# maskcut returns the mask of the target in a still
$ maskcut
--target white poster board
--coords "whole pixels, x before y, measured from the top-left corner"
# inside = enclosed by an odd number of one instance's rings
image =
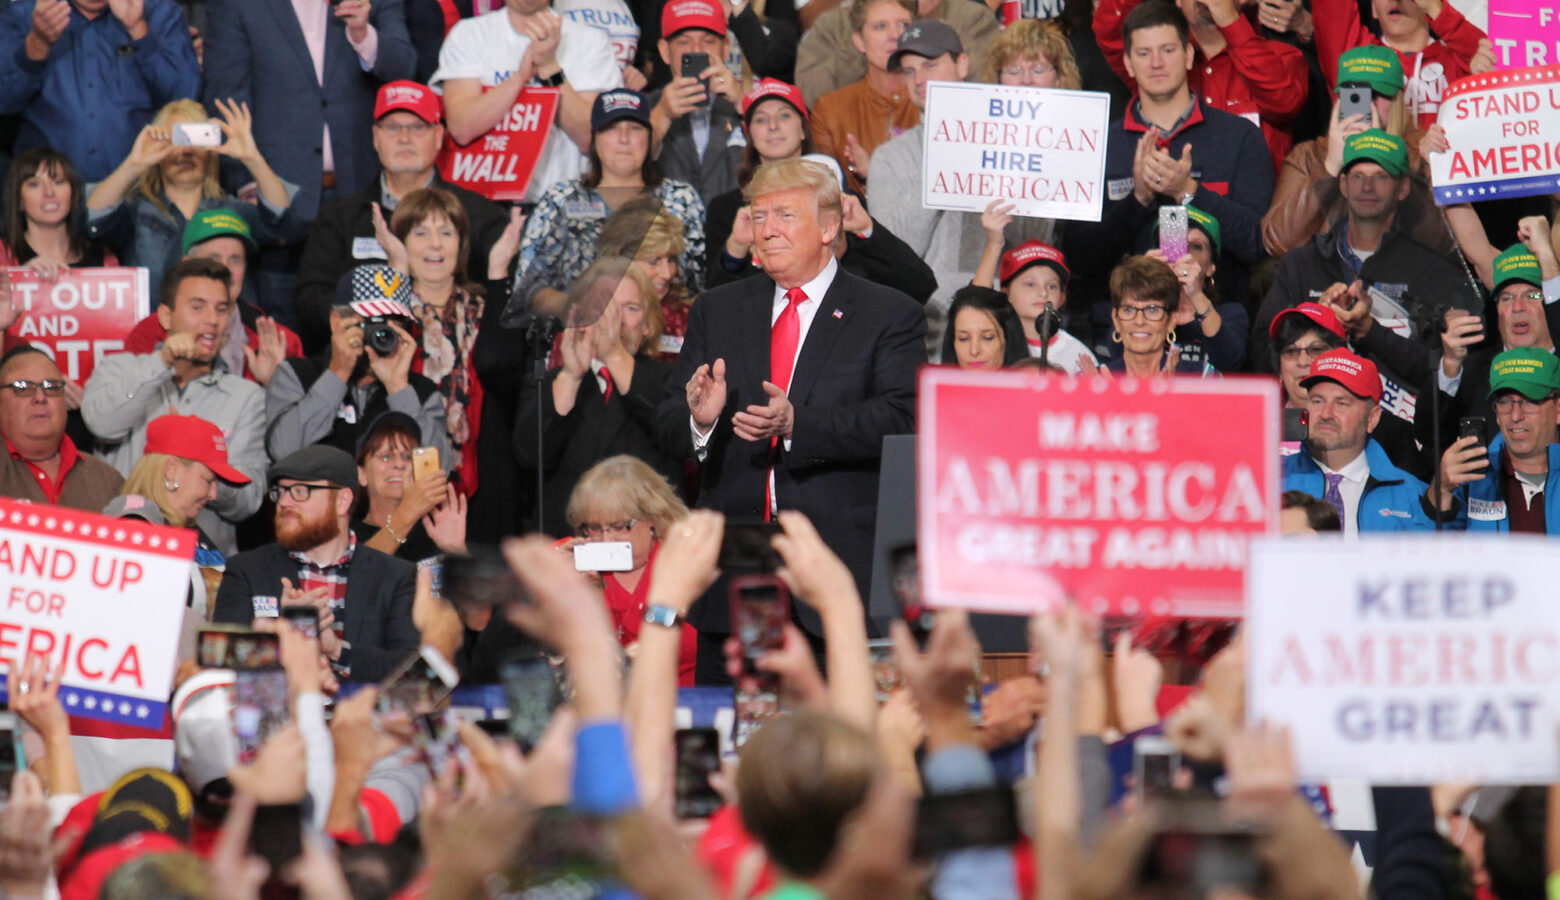
[[[1302,783],[1354,777],[1376,784],[1419,785],[1455,781],[1495,784],[1550,783],[1560,770],[1556,709],[1560,709],[1560,612],[1553,587],[1560,545],[1550,539],[1527,536],[1474,537],[1452,534],[1437,536],[1266,540],[1253,545],[1248,578],[1248,607],[1245,627],[1249,719],[1290,725]]]
[[[1104,197],[1106,149],[1109,119],[1109,96],[1103,93],[957,82],[930,82],[922,119],[924,146],[923,205],[928,208],[982,212],[994,198],[1015,203],[1014,215],[1099,222]]]

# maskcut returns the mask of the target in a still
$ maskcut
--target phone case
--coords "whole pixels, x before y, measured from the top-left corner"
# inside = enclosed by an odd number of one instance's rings
[[[440,463],[437,447],[417,447],[412,450],[413,480],[420,481],[432,474],[440,470]]]
[[[1188,253],[1188,218],[1185,206],[1163,206],[1159,208],[1160,248],[1167,263],[1173,264]]]

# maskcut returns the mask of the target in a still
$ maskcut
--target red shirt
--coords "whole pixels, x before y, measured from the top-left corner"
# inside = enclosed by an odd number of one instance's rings
[[[603,577],[604,597],[622,645],[627,647],[637,642],[642,625],[655,557],[659,547],[658,541],[652,548],[649,559],[635,589],[631,592],[622,585],[612,573],[606,573]],[[691,687],[694,683],[693,678],[697,654],[697,632],[685,621],[680,624],[680,643],[678,661],[678,687]]]
[[[60,461],[58,479],[51,479],[44,470],[31,461],[24,458],[10,443],[7,439],[0,438],[12,459],[21,461],[37,479],[40,487],[49,504],[57,506],[67,475],[78,460],[80,455],[69,435],[63,435],[59,451]]]

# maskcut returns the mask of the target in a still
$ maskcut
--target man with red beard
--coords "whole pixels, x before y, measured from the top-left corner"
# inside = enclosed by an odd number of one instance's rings
[[[215,605],[214,622],[246,625],[259,618],[277,617],[285,605],[314,605],[319,611],[320,647],[339,678],[361,681],[379,680],[418,648],[421,637],[411,618],[416,575],[413,565],[358,544],[348,525],[357,490],[357,468],[352,456],[337,448],[318,445],[301,448],[272,465],[268,472],[277,541],[230,558]]]

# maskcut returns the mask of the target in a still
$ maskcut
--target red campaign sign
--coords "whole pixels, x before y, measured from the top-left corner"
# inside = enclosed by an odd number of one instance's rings
[[[468,144],[459,146],[446,131],[445,143],[436,162],[443,180],[477,192],[495,201],[519,201],[524,199],[531,176],[540,158],[551,131],[560,99],[559,88],[528,88],[523,89],[507,115],[492,129]]]
[[[975,373],[948,367],[926,367],[920,378],[918,450],[918,538],[924,594],[929,605],[1012,613],[1043,612],[1071,599],[1101,614],[1239,617],[1243,609],[1245,571],[1251,539],[1277,533],[1280,461],[1278,395],[1270,379],[1155,379],[1058,377],[1027,372]]]
[[[6,333],[44,350],[55,359],[65,377],[85,384],[98,360],[124,349],[124,340],[133,327],[150,313],[148,271],[143,268],[118,267],[114,268],[77,268],[64,271],[52,285],[45,281],[29,268],[6,268],[12,287],[12,302],[20,314]]]

